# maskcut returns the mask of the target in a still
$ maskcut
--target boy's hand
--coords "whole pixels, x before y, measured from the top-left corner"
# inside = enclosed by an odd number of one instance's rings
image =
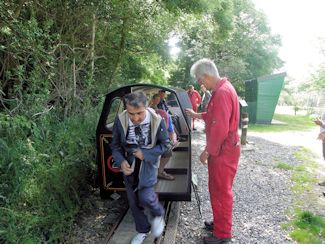
[[[122,172],[126,175],[131,175],[133,173],[134,169],[130,167],[129,163],[125,160],[121,163],[121,168]]]
[[[142,149],[140,149],[136,150],[133,154],[136,158],[140,159],[141,161],[144,160],[144,156],[141,150]]]

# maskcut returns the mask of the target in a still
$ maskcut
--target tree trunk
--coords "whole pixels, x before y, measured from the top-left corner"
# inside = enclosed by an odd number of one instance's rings
[[[91,62],[91,78],[92,80],[94,76],[95,62],[95,58],[94,60],[95,54],[95,39],[96,29],[96,25],[97,19],[96,21],[96,16],[97,15],[93,14],[93,19],[92,32],[91,49],[91,58],[90,56]]]
[[[77,98],[76,97],[77,84],[76,71],[76,62],[75,53],[75,49],[73,46],[73,60],[72,69],[73,75],[72,73],[73,77],[73,99]]]
[[[123,18],[123,21],[121,31],[121,37],[119,45],[118,56],[117,56],[115,64],[112,72],[109,79],[108,84],[108,88],[112,84],[117,70],[120,64],[122,57],[125,45],[126,31],[126,18]]]
[[[17,19],[20,15],[21,11],[23,7],[23,5],[25,2],[25,0],[20,0],[18,4],[18,7],[15,11],[14,15],[14,19]]]

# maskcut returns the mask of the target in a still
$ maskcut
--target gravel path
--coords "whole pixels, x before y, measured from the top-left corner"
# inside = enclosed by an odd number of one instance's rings
[[[310,150],[315,154],[316,159],[319,163],[323,164],[324,162],[322,154],[322,145],[321,141],[316,139],[319,133],[319,127],[315,126],[315,127],[309,130],[305,131],[285,131],[278,133],[267,132],[263,133],[253,132],[248,132],[250,136],[253,136],[263,138],[267,140],[289,146],[302,146],[309,149]]]
[[[298,150],[298,147],[290,146],[285,146],[256,137],[249,137],[248,140],[254,142],[253,150],[242,150],[241,156],[238,169],[233,188],[234,194],[233,229],[233,243],[295,243],[288,236],[288,232],[280,227],[281,224],[287,221],[286,211],[293,201],[293,195],[290,190],[290,171],[283,170],[275,167],[279,162],[284,162],[288,164],[295,165],[300,163],[293,155],[294,151]],[[202,237],[211,234],[203,229],[203,221],[212,219],[212,215],[207,184],[208,180],[207,175],[207,167],[198,162],[198,158],[205,136],[201,129],[193,134],[192,144],[193,150],[192,160],[193,172],[198,178],[198,188],[202,205],[202,220],[200,217],[197,208],[196,201],[193,194],[192,202],[185,202],[181,204],[181,212],[176,243],[202,243]]]

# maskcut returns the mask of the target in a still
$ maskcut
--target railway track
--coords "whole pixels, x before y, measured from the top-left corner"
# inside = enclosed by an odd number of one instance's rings
[[[133,219],[130,210],[126,209],[121,215],[109,232],[104,241],[103,244],[129,244],[132,238],[136,233]],[[144,242],[144,244],[171,244],[175,243],[178,222],[180,209],[179,208],[179,202],[164,202],[164,206],[166,210],[165,218],[166,224],[165,229],[163,233],[160,237],[156,239],[149,235]]]

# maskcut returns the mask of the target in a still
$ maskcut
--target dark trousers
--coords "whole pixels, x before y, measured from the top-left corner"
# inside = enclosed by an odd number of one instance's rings
[[[158,198],[155,192],[153,187],[148,187],[137,189],[137,184],[136,180],[134,176],[136,174],[133,174],[129,176],[124,176],[124,180],[126,188],[128,201],[136,227],[136,231],[140,233],[146,233],[150,231],[151,227],[147,217],[144,212],[145,208],[148,210],[152,217],[160,216],[164,215],[165,211],[161,204],[159,203]]]

